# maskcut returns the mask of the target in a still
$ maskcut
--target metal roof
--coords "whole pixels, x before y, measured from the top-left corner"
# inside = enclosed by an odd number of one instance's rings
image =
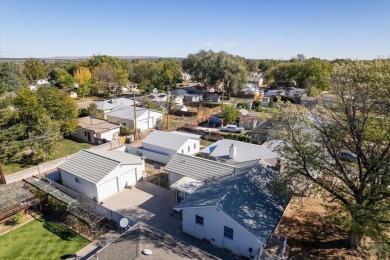
[[[259,160],[263,159],[272,164],[275,165],[278,154],[270,149],[264,146],[237,141],[235,140],[223,139],[216,142],[201,150],[201,152],[215,158],[219,160],[224,160],[228,163],[233,162],[242,162],[255,160]],[[229,158],[229,149],[232,144],[236,147],[236,155],[233,159]]]
[[[58,167],[59,169],[67,172],[77,177],[79,177],[93,184],[97,184],[101,180],[117,167],[122,164],[135,164],[142,163],[141,158],[130,154],[118,151],[87,150],[81,150],[72,157]]]
[[[172,158],[173,156],[168,155],[155,152],[147,150],[145,150],[141,148],[131,147],[132,146],[127,146],[126,149],[126,153],[129,153],[135,155],[144,157],[146,159],[166,165]]]
[[[173,132],[167,132],[156,130],[155,130],[147,136],[142,142],[144,144],[148,144],[158,146],[163,148],[172,150],[176,151],[184,145],[186,141],[190,139],[194,139],[192,136],[185,133],[180,133],[180,134]]]
[[[289,203],[290,197],[285,198],[277,194],[273,190],[273,183],[276,179],[278,173],[270,167],[265,167],[260,164],[256,164],[250,171],[241,173],[231,176],[225,177],[208,182],[173,208],[177,209],[215,206],[258,238],[265,243],[271,235],[283,214],[285,209]]]
[[[165,167],[165,171],[173,172],[185,176],[198,180],[203,181],[207,179],[211,179],[217,177],[232,175],[238,172],[236,168],[230,165],[206,159],[198,157],[181,154],[176,154]]]
[[[108,116],[118,117],[118,118],[134,120],[134,107],[132,106],[124,106],[119,109],[113,110],[113,111],[106,114]],[[150,111],[149,109],[138,107],[136,107],[136,114],[137,118]],[[155,113],[158,113],[163,114],[160,112],[152,111]]]
[[[120,105],[130,106],[133,105],[134,101],[132,99],[124,98],[115,98],[111,99],[97,102],[94,103],[97,105],[97,109],[102,110],[111,110],[115,108]],[[140,103],[136,101],[135,104]]]

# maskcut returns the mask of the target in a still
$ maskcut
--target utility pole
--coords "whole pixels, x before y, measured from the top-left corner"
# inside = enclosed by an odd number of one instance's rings
[[[224,82],[224,78],[223,80],[222,84],[223,82],[222,89],[222,94],[221,101],[222,101],[221,104],[222,102],[221,109],[222,110],[223,110],[223,106],[224,94],[224,89],[225,87]]]
[[[138,139],[137,126],[137,117],[136,112],[135,97],[135,88],[133,85],[133,100],[134,116],[134,140],[137,140]]]
[[[167,85],[167,132],[169,128],[169,85]]]

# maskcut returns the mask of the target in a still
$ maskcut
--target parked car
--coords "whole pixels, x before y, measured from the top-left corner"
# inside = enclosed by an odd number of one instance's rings
[[[244,129],[243,127],[239,127],[235,125],[228,124],[228,125],[224,126],[226,127],[222,127],[218,130],[225,132],[236,133],[242,133]]]

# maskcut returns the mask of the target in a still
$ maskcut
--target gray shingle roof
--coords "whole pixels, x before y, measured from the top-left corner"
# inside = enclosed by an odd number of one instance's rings
[[[122,164],[138,164],[142,163],[141,158],[137,156],[118,151],[89,150],[81,150],[65,162],[58,167],[61,170],[63,170],[77,177],[79,177],[91,183],[96,184],[106,176],[117,167]]]
[[[238,168],[231,165],[226,164],[202,158],[198,157],[181,154],[176,154],[166,166],[165,171],[172,172],[195,179],[201,181],[214,178],[231,175],[238,173],[249,169],[247,167],[243,168]]]
[[[284,212],[289,202],[290,197],[284,198],[276,194],[272,188],[272,184],[278,173],[270,167],[264,167],[258,164],[249,171],[241,173],[231,176],[225,177],[208,182],[173,208],[178,209],[200,207],[215,206],[226,214],[258,238],[265,243],[268,239],[277,225]]]
[[[183,146],[186,141],[190,139],[195,139],[190,136],[190,135],[174,133],[175,132],[167,132],[156,130],[155,130],[147,136],[142,142],[143,144],[147,144],[154,145],[168,149],[177,151],[179,148]]]
[[[209,155],[216,158],[226,160],[227,163],[231,163],[228,161],[237,162],[242,162],[254,160],[258,160],[262,159],[267,161],[270,160],[275,160],[276,163],[277,153],[266,147],[233,140],[226,139],[222,139],[201,150],[201,154],[202,153]],[[229,147],[233,144],[237,147],[237,155],[232,159],[229,158]]]
[[[92,256],[88,259],[94,260],[98,258],[102,260],[112,259],[110,260],[123,259],[168,259],[172,260],[189,259],[219,259],[219,258],[209,254],[196,247],[179,240],[172,236],[162,232],[146,224],[139,222],[129,230],[121,235]],[[152,251],[154,255],[145,255],[141,252],[145,249],[148,249]]]

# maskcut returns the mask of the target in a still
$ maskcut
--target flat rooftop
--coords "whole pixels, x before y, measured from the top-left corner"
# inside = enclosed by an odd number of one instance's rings
[[[83,128],[95,131],[97,133],[101,133],[106,132],[110,130],[115,129],[120,127],[120,125],[108,122],[108,121],[101,119],[88,117],[78,118],[78,125],[82,128]]]

